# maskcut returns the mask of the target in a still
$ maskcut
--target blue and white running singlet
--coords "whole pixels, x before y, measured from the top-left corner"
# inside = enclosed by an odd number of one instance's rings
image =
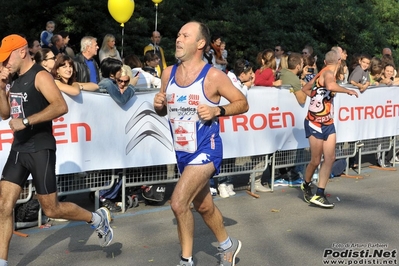
[[[168,117],[177,158],[177,165],[181,174],[185,166],[190,165],[199,165],[213,162],[216,169],[215,173],[218,175],[223,156],[223,151],[222,142],[219,133],[220,128],[218,118],[208,121],[201,120],[198,116],[197,109],[199,104],[205,104],[209,106],[218,106],[219,103],[212,102],[204,95],[204,83],[205,77],[212,65],[206,64],[194,82],[188,86],[183,87],[176,84],[175,76],[178,64],[173,66],[168,84],[166,89]]]

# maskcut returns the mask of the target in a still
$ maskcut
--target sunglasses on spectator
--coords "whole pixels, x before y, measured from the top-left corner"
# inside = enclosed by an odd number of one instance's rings
[[[280,50],[279,49],[275,49],[275,52],[279,52]]]
[[[126,84],[130,82],[130,79],[125,80],[119,79],[117,79],[118,84],[119,83],[123,83]]]

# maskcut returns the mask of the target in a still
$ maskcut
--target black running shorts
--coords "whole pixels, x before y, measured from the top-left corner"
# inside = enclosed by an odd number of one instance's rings
[[[11,150],[3,171],[1,180],[5,180],[16,184],[23,187],[30,174],[32,175],[33,183],[38,194],[50,194],[57,191],[55,170],[56,156],[54,150],[43,150],[33,153],[24,153]]]

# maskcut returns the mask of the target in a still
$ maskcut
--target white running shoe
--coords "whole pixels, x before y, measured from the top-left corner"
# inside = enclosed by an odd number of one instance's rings
[[[227,189],[229,196],[233,196],[237,193],[235,191],[234,193],[234,188],[233,184],[227,184]]]
[[[227,190],[227,185],[224,183],[220,184],[219,184],[218,188],[219,192],[219,196],[223,198],[227,198],[229,197],[228,188]]]

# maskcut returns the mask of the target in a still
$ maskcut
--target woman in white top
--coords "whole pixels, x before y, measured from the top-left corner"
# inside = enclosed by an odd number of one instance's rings
[[[124,64],[128,65],[132,70],[133,77],[134,76],[138,76],[139,77],[137,82],[135,86],[135,88],[143,89],[144,88],[148,89],[153,88],[160,88],[161,84],[161,79],[150,74],[150,73],[143,71],[142,67],[142,63],[139,58],[135,55],[129,55],[124,58]]]
[[[109,57],[117,59],[121,61],[122,61],[121,57],[118,50],[116,49],[115,42],[115,37],[111,34],[107,34],[104,38],[102,44],[102,45],[99,51],[99,59],[101,63],[102,61],[102,60]]]

